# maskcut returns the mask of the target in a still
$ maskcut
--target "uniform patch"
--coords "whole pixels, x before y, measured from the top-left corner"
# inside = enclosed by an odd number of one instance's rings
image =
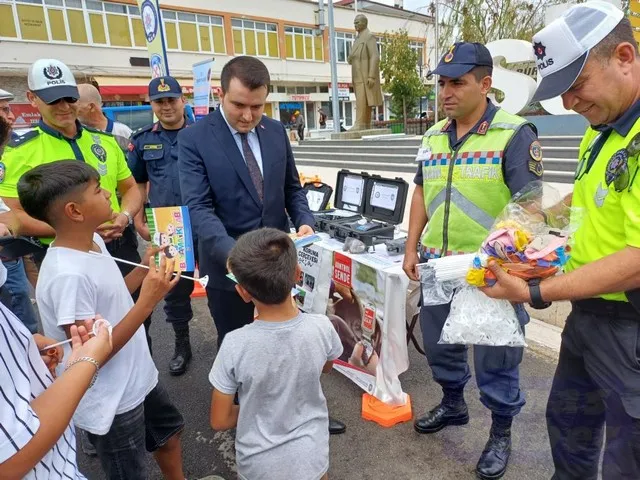
[[[605,182],[608,187],[613,182],[616,191],[620,192],[627,188],[629,184],[630,176],[628,165],[628,153],[627,149],[620,149],[610,158],[605,171]]]
[[[146,144],[143,146],[143,150],[159,150],[163,149],[163,144]]]
[[[101,137],[98,135],[91,135],[91,137],[94,143],[100,145],[101,145]]]
[[[135,147],[134,146],[131,142],[128,145],[128,151],[133,151]]]
[[[540,142],[536,140],[537,141],[533,141],[530,145],[529,152],[532,159],[536,162],[541,162],[542,158],[542,150]]]
[[[97,168],[98,172],[101,176],[105,176],[107,173],[107,165],[104,163],[99,163]]]
[[[2,162],[0,162],[0,183],[3,183],[5,176],[6,171],[6,167],[4,163]]]
[[[96,144],[94,144],[90,147],[92,152],[100,162],[106,162],[107,157],[107,153],[105,149],[100,145]]]
[[[485,120],[485,121],[482,122],[478,128],[477,133],[481,135],[485,135],[487,131],[489,126],[489,122]]]
[[[544,170],[541,162],[540,161],[530,160],[528,163],[528,168],[530,172],[534,173],[537,177],[542,177]]]

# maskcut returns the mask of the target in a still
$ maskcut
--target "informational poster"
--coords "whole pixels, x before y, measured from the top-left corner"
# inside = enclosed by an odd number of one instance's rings
[[[185,205],[172,207],[147,208],[146,213],[147,221],[153,244],[163,247],[163,251],[168,258],[175,259],[175,272],[195,271],[195,255],[192,236],[192,231],[188,209]]]
[[[333,253],[327,249],[314,245],[310,245],[302,248],[298,249],[298,262],[301,267],[302,272],[298,282],[298,293],[295,298],[296,302],[301,310],[310,313],[322,313],[326,312],[329,295]]]
[[[335,364],[337,369],[347,376],[369,393],[373,393],[376,382],[376,372],[379,361],[382,342],[382,326],[384,310],[384,273],[372,267],[356,261],[344,254],[335,251],[334,256],[332,282],[326,314],[336,329],[343,345],[343,354]]]

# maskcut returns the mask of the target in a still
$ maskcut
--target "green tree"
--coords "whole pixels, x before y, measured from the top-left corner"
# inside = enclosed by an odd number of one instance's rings
[[[407,131],[407,120],[411,112],[415,112],[415,104],[424,93],[424,88],[417,71],[417,52],[411,49],[407,30],[401,29],[395,32],[385,34],[383,38],[382,56],[380,66],[384,83],[384,90],[392,95],[391,104],[392,113],[403,118],[405,131]]]

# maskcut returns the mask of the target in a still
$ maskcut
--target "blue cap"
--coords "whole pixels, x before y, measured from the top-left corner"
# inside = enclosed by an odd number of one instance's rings
[[[153,79],[149,84],[149,97],[150,101],[158,100],[164,98],[178,98],[182,97],[182,88],[176,79],[170,76],[164,76]]]
[[[436,68],[428,73],[431,75],[438,75],[453,78],[459,78],[478,66],[482,66],[493,67],[493,59],[488,49],[483,44],[479,43],[460,42],[452,45],[441,59]]]

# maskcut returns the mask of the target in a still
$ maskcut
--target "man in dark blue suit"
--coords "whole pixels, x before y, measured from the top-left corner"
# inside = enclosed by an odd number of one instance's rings
[[[289,232],[289,216],[301,236],[313,233],[314,220],[301,185],[286,130],[282,124],[263,115],[270,84],[269,72],[261,61],[253,57],[241,56],[233,59],[224,66],[221,75],[221,107],[178,135],[179,151],[178,163],[183,201],[189,208],[192,224],[198,237],[200,272],[210,276],[209,284],[206,289],[210,311],[217,329],[219,346],[227,333],[253,321],[254,305],[245,303],[235,290],[235,286],[226,276],[227,256],[239,235],[263,227],[272,227]],[[332,420],[330,426],[331,433],[343,433],[345,425]]]

